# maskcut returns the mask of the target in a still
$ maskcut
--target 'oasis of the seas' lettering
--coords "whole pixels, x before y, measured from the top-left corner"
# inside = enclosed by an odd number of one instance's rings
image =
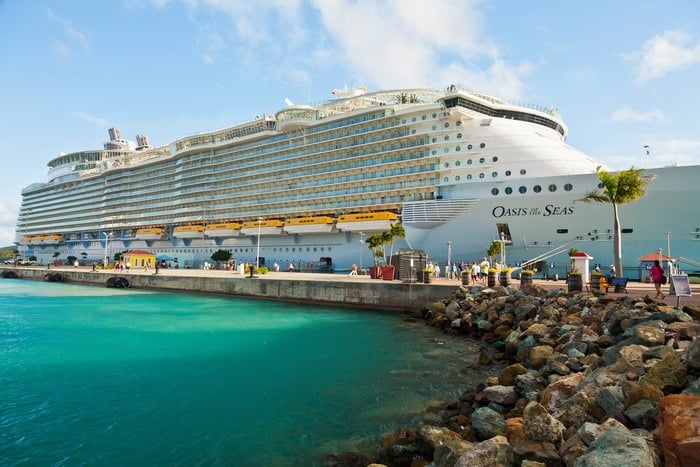
[[[541,216],[546,217],[556,215],[570,215],[574,213],[574,206],[557,206],[552,204],[548,204],[542,208],[538,207],[513,207],[497,206],[491,211],[494,218],[527,216]]]

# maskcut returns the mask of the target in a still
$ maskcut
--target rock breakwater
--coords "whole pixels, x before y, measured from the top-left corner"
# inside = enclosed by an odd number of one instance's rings
[[[607,466],[669,466],[700,465],[700,311],[700,306],[686,306],[679,310],[646,297],[613,297],[596,293],[569,293],[564,289],[550,290],[535,286],[505,287],[461,286],[447,299],[433,303],[424,317],[429,324],[449,334],[469,336],[484,343],[479,358],[479,365],[504,364],[499,374],[466,391],[458,400],[444,402],[419,428],[400,430],[384,439],[381,451],[371,456],[353,454],[330,456],[326,465],[341,465],[434,466]]]

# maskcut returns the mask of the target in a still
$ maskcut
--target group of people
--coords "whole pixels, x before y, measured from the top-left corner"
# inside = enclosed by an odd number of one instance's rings
[[[457,262],[449,263],[447,261],[442,269],[439,264],[429,261],[426,268],[433,271],[433,278],[440,278],[442,273],[446,279],[451,279],[453,280],[460,279],[464,271],[471,271],[471,277],[474,282],[485,282],[488,272],[491,267],[491,262],[486,258],[484,258],[480,261],[476,261],[466,262],[462,261],[458,263]]]

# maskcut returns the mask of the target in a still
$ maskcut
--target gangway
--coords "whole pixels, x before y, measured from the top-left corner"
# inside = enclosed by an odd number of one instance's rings
[[[541,261],[544,261],[548,259],[565,251],[573,241],[571,241],[558,246],[544,253],[521,263],[521,269]]]

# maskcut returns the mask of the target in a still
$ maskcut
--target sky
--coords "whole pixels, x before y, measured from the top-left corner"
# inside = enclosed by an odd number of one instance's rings
[[[22,188],[46,180],[49,160],[62,153],[102,148],[109,127],[119,127],[124,138],[134,141],[137,134],[146,134],[153,146],[165,145],[180,137],[230,126],[285,107],[285,98],[299,104],[330,100],[332,89],[359,86],[372,90],[421,87],[446,88],[452,82],[509,100],[556,107],[569,128],[568,143],[614,169],[643,168],[674,164],[700,164],[700,1],[590,0],[584,2],[553,0],[110,0],[0,0],[0,247],[13,244]]]

